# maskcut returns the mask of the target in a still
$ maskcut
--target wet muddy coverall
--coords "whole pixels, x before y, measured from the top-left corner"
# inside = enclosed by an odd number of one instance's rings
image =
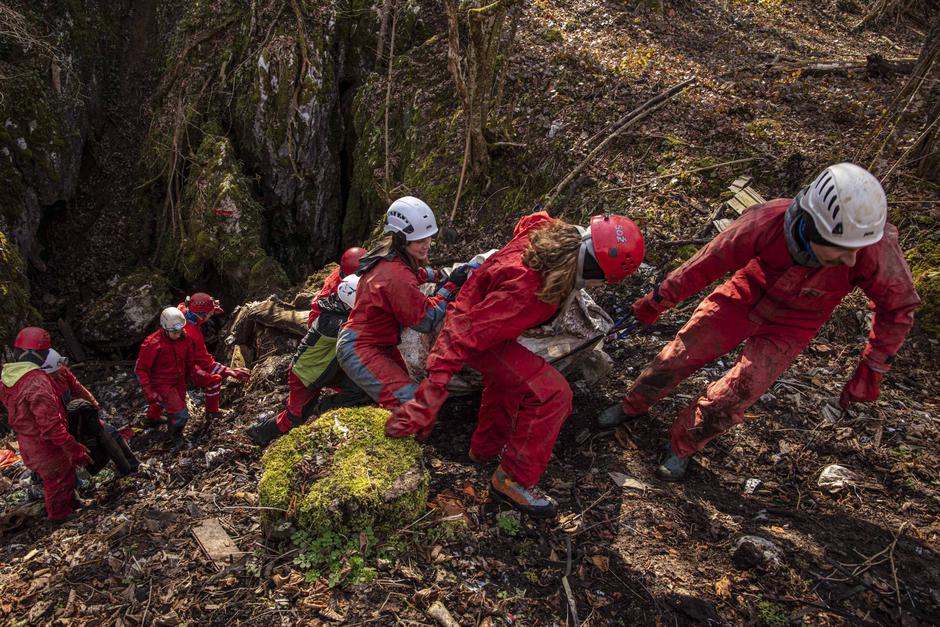
[[[188,378],[196,381],[197,385],[209,377],[204,373],[197,373],[193,344],[184,331],[179,339],[171,340],[163,329],[158,329],[146,338],[141,345],[135,371],[149,405],[146,417],[151,423],[157,423],[164,410],[170,415],[170,428],[182,429],[190,418],[186,403],[186,386]]]
[[[216,361],[207,350],[202,328],[206,320],[200,318],[186,308],[185,304],[180,303],[178,307],[184,314],[186,321],[185,334],[193,344],[193,353],[196,369],[191,383],[204,389],[204,399],[206,413],[219,413],[219,408],[222,379],[233,375],[233,370]]]
[[[627,417],[643,414],[696,370],[743,344],[743,351],[729,372],[709,385],[703,394],[680,413],[670,432],[672,451],[684,458],[703,448],[710,440],[745,419],[745,411],[757,401],[815,335],[847,293],[859,286],[869,298],[875,314],[869,338],[851,386],[869,389],[856,393],[856,401],[877,399],[877,381],[888,369],[913,323],[913,312],[920,303],[898,241],[897,229],[888,223],[882,241],[859,250],[855,266],[815,267],[798,264],[789,250],[784,220],[792,199],[780,199],[750,208],[727,229],[664,280],[657,290],[634,303],[634,314],[641,320],[652,312],[652,317],[702,290],[729,271],[735,273],[703,300],[673,341],[666,345],[634,382],[622,404]]]
[[[384,408],[391,409],[412,398],[417,387],[410,377],[404,360],[397,347],[402,329],[407,326],[421,333],[431,333],[444,317],[447,304],[459,288],[448,281],[432,296],[428,297],[419,289],[420,277],[407,264],[394,254],[379,260],[361,276],[357,289],[356,304],[340,331],[336,350],[339,363],[348,376],[377,403]],[[369,267],[368,257],[364,259],[359,268]]]
[[[446,384],[465,364],[482,373],[484,386],[478,421],[470,446],[472,455],[478,459],[494,458],[502,452],[501,466],[513,480],[526,487],[534,486],[546,468],[561,426],[572,410],[572,393],[566,379],[547,362],[518,343],[517,338],[528,329],[544,324],[556,314],[559,306],[539,301],[538,295],[542,282],[542,274],[523,265],[522,258],[532,231],[554,221],[544,211],[521,218],[515,229],[513,239],[503,248],[488,258],[470,277],[448,311],[443,327],[428,357],[426,379],[418,390],[415,402],[402,408],[399,413],[416,409],[416,415],[410,416],[422,430],[429,431],[446,395]],[[419,406],[425,393],[432,397],[430,412],[423,413]]]
[[[29,362],[13,362],[4,365],[0,387],[0,399],[7,408],[10,426],[16,433],[21,455],[25,465],[41,476],[47,517],[51,520],[58,521],[70,516],[77,504],[75,498],[76,466],[91,463],[87,450],[68,433],[65,412],[50,376],[36,365]]]
[[[277,428],[284,433],[304,422],[309,416],[340,407],[348,407],[371,403],[370,398],[341,370],[336,357],[336,347],[340,326],[347,320],[349,313],[334,291],[330,296],[320,299],[317,306],[318,315],[297,349],[293,358],[288,380],[289,390],[286,409],[277,416]],[[326,387],[333,389],[338,393],[321,397],[321,390]]]

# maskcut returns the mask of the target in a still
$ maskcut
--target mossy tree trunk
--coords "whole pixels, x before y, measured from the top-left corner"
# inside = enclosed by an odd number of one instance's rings
[[[448,67],[455,83],[457,93],[464,110],[469,149],[466,157],[472,178],[484,176],[489,167],[489,148],[487,128],[489,117],[501,94],[499,74],[508,60],[507,55],[515,36],[520,4],[517,0],[497,0],[493,2],[474,0],[468,3],[460,3],[456,0],[445,0],[448,23]]]

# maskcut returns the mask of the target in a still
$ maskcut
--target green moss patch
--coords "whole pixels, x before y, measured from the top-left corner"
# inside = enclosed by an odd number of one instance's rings
[[[915,286],[923,302],[923,306],[915,315],[916,324],[922,329],[935,337],[940,337],[940,242],[931,241],[923,243],[905,253],[912,270]]]
[[[263,208],[251,193],[250,183],[245,176],[228,137],[207,132],[194,159],[195,164],[184,191],[184,204],[188,213],[187,234],[181,243],[180,262],[184,277],[189,281],[197,281],[211,272],[223,278],[241,292],[253,297],[287,285],[287,275],[279,264],[265,253],[261,240]]]
[[[39,316],[30,303],[29,285],[26,278],[24,261],[10,240],[0,230],[0,340],[3,346],[8,346],[20,328],[30,323],[38,322]]]
[[[384,435],[384,424],[390,412],[374,407],[337,409],[324,414],[310,424],[295,429],[272,444],[263,455],[259,487],[260,505],[269,509],[263,511],[263,521],[268,530],[286,518],[312,538],[329,535],[355,537],[368,529],[377,533],[388,532],[408,524],[425,510],[429,478],[424,466],[420,446],[412,439],[391,440]]]
[[[140,268],[114,281],[108,291],[83,309],[80,316],[78,331],[83,341],[99,348],[125,348],[135,346],[152,330],[152,324],[163,308],[172,305],[169,281],[162,273],[151,268]]]

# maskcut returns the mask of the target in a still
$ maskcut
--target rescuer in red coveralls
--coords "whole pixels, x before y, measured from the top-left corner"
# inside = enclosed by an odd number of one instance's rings
[[[35,327],[27,327],[19,332],[14,343],[14,361],[4,364],[0,378],[0,399],[7,408],[10,426],[16,433],[21,455],[25,465],[41,476],[47,515],[51,521],[61,521],[70,515],[78,504],[75,494],[76,479],[75,470],[77,466],[91,464],[92,460],[88,449],[69,434],[65,412],[51,377],[41,369],[51,347],[51,338],[45,330]]]
[[[67,366],[67,360],[51,347],[41,368],[49,374],[66,415],[68,432],[79,442],[87,447],[93,460],[93,464],[87,466],[88,473],[95,475],[110,461],[114,462],[119,474],[126,475],[135,472],[141,465],[116,428],[101,418],[100,405],[92,393],[84,387]]]
[[[204,388],[206,426],[211,425],[214,420],[220,417],[220,404],[221,380],[230,377],[244,383],[250,379],[250,371],[245,368],[231,368],[215,361],[207,349],[202,329],[203,325],[214,315],[220,315],[224,313],[217,301],[207,293],[197,292],[177,307],[184,315],[186,319],[185,334],[193,344],[194,358],[198,375],[193,383]]]
[[[512,240],[475,270],[449,309],[442,329],[428,356],[426,376],[411,401],[394,410],[386,425],[386,433],[393,438],[414,434],[423,440],[432,430],[439,410],[447,397],[446,384],[465,364],[483,374],[484,388],[477,426],[471,440],[469,457],[478,463],[502,457],[491,479],[491,494],[532,516],[552,517],[557,504],[535,486],[546,468],[561,426],[572,410],[572,393],[565,378],[546,361],[523,347],[516,339],[524,332],[552,319],[577,288],[616,282],[632,274],[640,265],[645,247],[638,227],[626,217],[602,215],[593,217],[587,230],[536,212],[519,220]]]
[[[366,250],[360,247],[351,247],[344,252],[340,260],[339,266],[330,273],[325,280],[319,292],[312,298],[310,313],[308,317],[308,329],[312,327],[320,312],[318,301],[325,299],[336,293],[339,285],[343,278],[356,272],[361,258],[367,254]]]
[[[186,403],[186,380],[192,380],[205,384],[220,381],[220,376],[197,371],[192,341],[185,334],[186,321],[182,312],[176,307],[168,307],[163,310],[160,317],[160,328],[147,337],[141,345],[135,371],[149,406],[146,417],[151,424],[158,424],[164,410],[169,416],[169,432],[175,447],[181,445],[183,430],[190,417]]]
[[[382,407],[392,408],[412,398],[416,385],[412,382],[405,363],[397,347],[402,329],[407,326],[421,333],[430,333],[443,320],[447,303],[452,300],[467,277],[469,265],[459,266],[446,278],[433,296],[425,296],[418,287],[420,282],[433,279],[433,271],[421,266],[427,263],[432,238],[438,231],[435,216],[427,204],[415,197],[402,197],[391,204],[386,213],[384,230],[387,235],[377,248],[361,259],[357,273],[360,277],[355,305],[339,333],[336,352],[339,363],[350,379]]]
[[[611,426],[640,416],[699,368],[743,344],[743,351],[733,367],[679,414],[671,429],[670,442],[657,474],[665,480],[679,480],[685,475],[691,456],[720,434],[745,420],[745,411],[756,402],[807,345],[847,293],[859,286],[869,298],[875,314],[869,338],[854,375],[841,392],[840,405],[844,408],[857,401],[876,401],[882,380],[913,323],[913,313],[920,303],[898,241],[897,229],[886,222],[886,195],[877,179],[861,167],[847,162],[828,167],[794,199],[780,199],[750,208],[727,229],[631,307],[636,320],[651,325],[663,311],[692,296],[729,271],[735,274],[702,301],[687,323],[633,383],[622,403],[606,410],[598,419],[601,426]]]

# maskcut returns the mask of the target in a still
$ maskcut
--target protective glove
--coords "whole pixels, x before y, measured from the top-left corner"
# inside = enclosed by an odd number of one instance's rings
[[[62,447],[70,462],[73,466],[84,465],[91,465],[93,462],[89,449],[87,447],[73,439],[69,439]]]
[[[884,375],[868,366],[863,360],[858,366],[852,378],[844,387],[839,399],[839,404],[842,409],[848,409],[853,402],[870,402],[878,399],[880,392],[880,383]]]
[[[234,368],[224,367],[222,373],[224,376],[233,378],[244,383],[249,381],[251,375],[250,370],[243,368]]]
[[[159,403],[160,399],[159,394],[151,388],[148,387],[143,389],[144,395],[149,404],[155,404]]]
[[[436,421],[438,412],[448,396],[445,384],[435,382],[429,378],[422,381],[416,391],[414,399],[394,409],[385,426],[386,435],[393,438],[401,438],[414,434],[418,440],[424,440],[430,435]]]
[[[657,320],[661,313],[668,308],[667,303],[658,295],[658,286],[654,291],[649,293],[636,301],[632,306],[632,311],[635,319],[645,326],[651,325]]]
[[[463,264],[455,268],[450,274],[448,278],[448,282],[453,284],[459,288],[463,286],[473,268],[468,262],[467,264]]]

